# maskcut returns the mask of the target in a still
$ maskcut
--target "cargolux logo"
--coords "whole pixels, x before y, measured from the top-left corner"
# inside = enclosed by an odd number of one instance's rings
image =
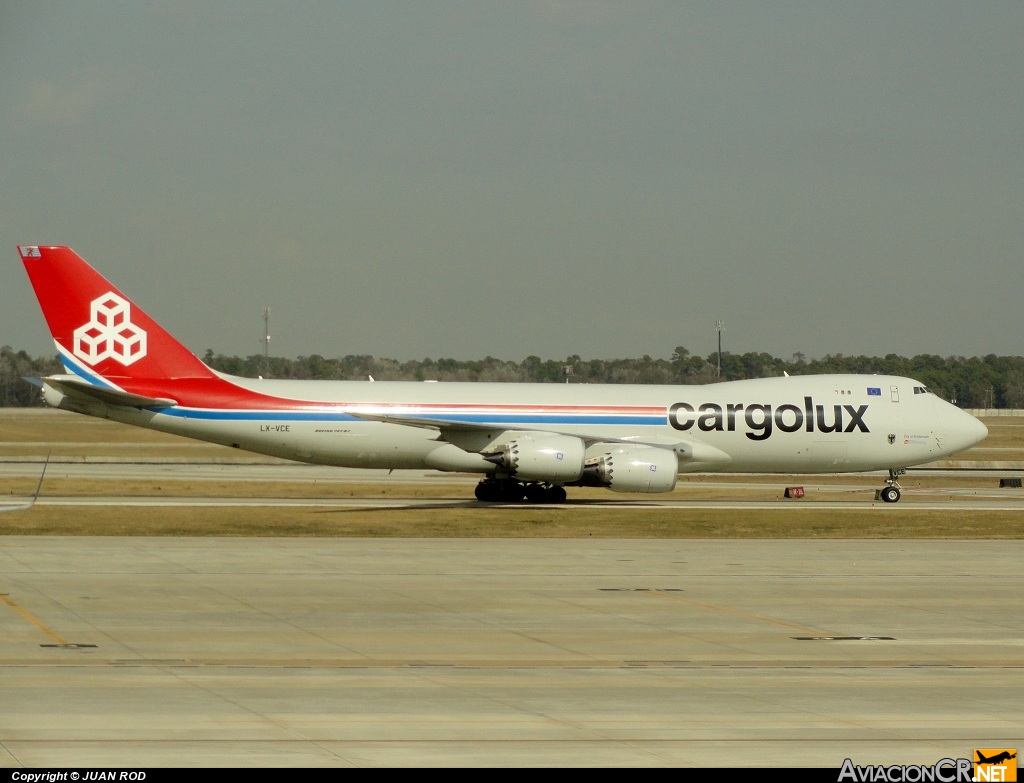
[[[73,353],[91,366],[109,358],[127,366],[146,356],[147,350],[147,336],[144,330],[131,323],[130,316],[130,303],[111,291],[90,302],[91,321],[74,331]]]
[[[803,398],[803,405],[785,404],[774,407],[770,404],[728,404],[724,406],[714,403],[704,403],[695,409],[693,405],[683,402],[674,403],[668,410],[668,422],[673,428],[685,432],[695,425],[702,432],[733,432],[737,430],[737,418],[741,419],[748,430],[745,434],[750,440],[761,441],[771,437],[774,429],[787,433],[799,431],[828,433],[835,432],[849,433],[857,431],[867,433],[871,431],[863,420],[870,406],[832,405],[831,418],[826,405],[815,405],[812,397],[808,396]]]

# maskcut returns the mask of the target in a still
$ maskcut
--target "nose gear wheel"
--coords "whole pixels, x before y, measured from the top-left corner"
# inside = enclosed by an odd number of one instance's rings
[[[900,468],[898,469],[889,469],[889,477],[886,481],[886,486],[878,492],[878,496],[884,503],[895,503],[899,501],[901,497],[901,488],[898,481],[898,476],[905,474],[906,468]]]

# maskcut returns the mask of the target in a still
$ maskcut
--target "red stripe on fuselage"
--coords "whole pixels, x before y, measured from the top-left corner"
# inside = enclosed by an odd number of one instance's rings
[[[351,401],[317,401],[268,395],[239,386],[223,378],[181,378],[152,383],[137,379],[109,377],[110,381],[129,392],[151,397],[169,397],[175,399],[180,406],[212,410],[326,411],[367,410],[401,413],[458,413],[499,411],[505,413],[564,414],[580,413],[593,415],[610,414],[635,415],[666,415],[666,407],[646,406],[508,404],[466,403],[434,403]]]

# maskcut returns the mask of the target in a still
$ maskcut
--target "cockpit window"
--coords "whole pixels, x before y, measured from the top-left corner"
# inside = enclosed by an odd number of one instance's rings
[[[933,393],[928,387],[920,386],[914,386],[914,394],[929,394]]]

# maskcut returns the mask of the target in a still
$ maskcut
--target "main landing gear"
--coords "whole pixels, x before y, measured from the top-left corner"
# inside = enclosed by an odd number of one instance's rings
[[[496,502],[517,503],[526,500],[532,503],[547,503],[552,504],[563,503],[566,499],[566,490],[561,486],[534,482],[525,483],[509,478],[500,479],[494,478],[488,478],[479,482],[475,489],[475,495],[478,500],[486,502]]]
[[[887,486],[878,491],[878,498],[887,503],[895,503],[899,501],[901,496],[901,489],[897,477],[906,473],[906,468],[900,468],[898,469],[889,469],[889,477],[886,481]]]

